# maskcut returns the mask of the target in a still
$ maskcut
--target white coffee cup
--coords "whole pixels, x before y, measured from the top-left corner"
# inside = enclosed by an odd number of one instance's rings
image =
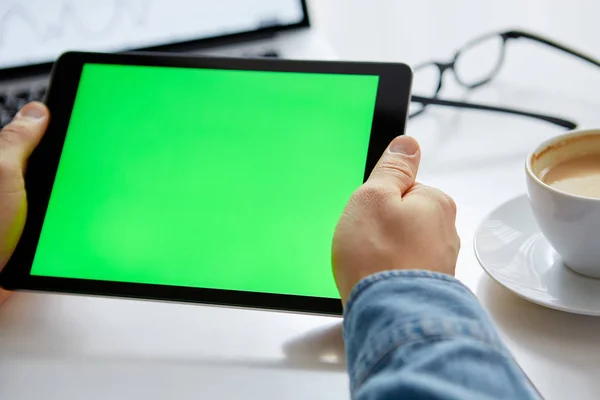
[[[600,198],[584,197],[560,191],[543,182],[540,176],[550,167],[573,158],[596,152],[600,154],[600,129],[572,131],[544,142],[527,158],[526,167],[527,184],[530,202],[533,211],[541,231],[569,268],[581,274],[600,279]]]

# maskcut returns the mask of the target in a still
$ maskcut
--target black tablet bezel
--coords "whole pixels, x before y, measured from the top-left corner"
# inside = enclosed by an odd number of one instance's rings
[[[26,178],[29,205],[27,222],[20,241],[8,264],[0,275],[0,286],[10,290],[32,290],[187,302],[338,315],[342,314],[342,307],[339,299],[175,286],[36,276],[29,275],[32,265],[68,126],[82,69],[85,63],[113,64],[266,71],[375,75],[380,77],[364,176],[365,180],[391,140],[396,136],[404,133],[406,123],[412,77],[411,68],[404,64],[380,63],[298,61],[261,59],[218,58],[164,54],[113,54],[70,52],[61,56],[54,66],[46,101],[51,113],[51,120],[46,134],[30,158]]]

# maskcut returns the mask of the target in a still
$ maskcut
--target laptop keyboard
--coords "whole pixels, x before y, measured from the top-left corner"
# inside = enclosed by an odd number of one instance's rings
[[[46,93],[46,86],[42,86],[38,83],[30,87],[11,92],[2,92],[0,89],[0,128],[1,128],[10,122],[17,112],[27,103],[31,101],[43,101]],[[255,54],[249,54],[248,57],[256,57],[279,58],[279,54],[273,50],[269,50],[257,55]]]
[[[31,101],[43,101],[46,93],[46,87],[36,87],[12,93],[0,93],[0,127],[2,127],[10,122],[16,113],[27,103]]]

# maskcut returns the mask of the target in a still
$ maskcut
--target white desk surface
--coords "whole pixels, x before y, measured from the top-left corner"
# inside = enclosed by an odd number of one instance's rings
[[[349,399],[340,331],[340,319],[334,318],[150,302],[38,294],[17,294],[0,311],[0,399],[60,399],[196,399],[200,398],[323,399]],[[546,309],[517,298],[488,279],[476,261],[472,248],[473,232],[482,218],[502,202],[525,192],[523,165],[527,153],[542,140],[562,131],[552,125],[523,118],[480,112],[433,109],[409,124],[408,133],[420,139],[424,152],[420,179],[446,191],[457,201],[459,212],[457,223],[463,246],[458,262],[457,277],[470,287],[490,312],[507,343],[527,374],[547,399],[597,399],[600,393],[600,320]],[[465,40],[491,30],[521,27],[551,35],[600,58],[600,38],[597,20],[600,4],[594,1],[508,1],[499,2],[427,0],[416,1],[312,0],[315,25],[342,59],[416,62],[449,57]],[[600,127],[600,71],[537,45],[517,42],[510,45],[503,70],[495,82],[467,95],[448,78],[444,96],[531,109],[572,118],[584,127]]]

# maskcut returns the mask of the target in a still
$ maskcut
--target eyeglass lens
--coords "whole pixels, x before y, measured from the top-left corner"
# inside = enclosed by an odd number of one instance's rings
[[[499,35],[494,35],[473,43],[460,50],[454,64],[454,72],[459,82],[466,86],[475,86],[486,81],[494,76],[502,62],[504,54],[504,39]]]
[[[499,35],[492,35],[469,43],[458,51],[454,63],[453,67],[456,78],[461,85],[468,87],[473,87],[485,82],[492,78],[498,71],[502,63],[504,56],[504,39]],[[437,97],[437,91],[440,85],[440,70],[436,64],[432,63],[428,63],[415,68],[414,73],[412,94],[425,97]],[[409,115],[411,116],[416,114],[423,109],[423,105],[412,101],[409,107]]]

